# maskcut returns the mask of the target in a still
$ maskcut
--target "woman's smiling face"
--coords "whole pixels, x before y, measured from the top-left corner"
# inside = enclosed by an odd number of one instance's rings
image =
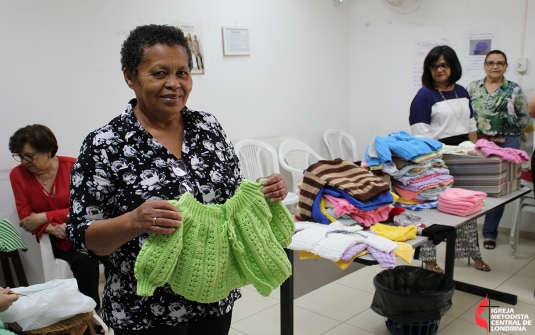
[[[125,79],[129,87],[134,90],[137,100],[137,105],[142,113],[154,119],[162,121],[167,121],[173,119],[185,106],[192,88],[192,80],[188,63],[188,56],[186,50],[180,45],[169,46],[164,44],[155,44],[157,45],[145,48],[143,60],[139,66],[138,73],[135,77],[128,70],[124,70]]]

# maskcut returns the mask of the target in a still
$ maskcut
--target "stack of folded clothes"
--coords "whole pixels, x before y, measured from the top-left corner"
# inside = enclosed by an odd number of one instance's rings
[[[441,194],[438,201],[438,209],[444,212],[461,216],[467,216],[479,212],[482,208],[484,200],[487,194],[483,192],[462,189],[460,188],[450,188]]]
[[[322,160],[308,167],[303,176],[303,180],[300,186],[299,217],[305,221],[314,221],[324,224],[328,224],[337,221],[345,225],[357,224],[368,227],[378,222],[386,220],[391,209],[394,199],[391,193],[389,184],[380,178],[375,176],[365,169],[351,162],[340,159],[333,160]]]
[[[454,179],[449,173],[447,166],[442,159],[442,143],[433,139],[413,137],[404,131],[392,133],[385,137],[376,136],[375,141],[366,147],[365,159],[362,165],[376,173],[386,174],[390,176],[393,191],[398,195],[395,205],[412,210],[423,210],[437,207],[439,194],[452,186]]]

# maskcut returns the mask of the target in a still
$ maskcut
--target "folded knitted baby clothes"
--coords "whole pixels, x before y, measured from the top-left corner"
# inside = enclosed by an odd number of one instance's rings
[[[295,228],[291,216],[281,203],[272,203],[266,200],[261,191],[264,185],[247,180],[243,180],[235,195],[222,205],[202,205],[190,193],[185,193],[179,201],[170,201],[183,216],[182,224],[171,234],[166,235],[154,234],[150,235],[139,253],[134,270],[137,281],[137,294],[143,296],[152,296],[154,289],[168,281],[174,291],[187,299],[204,303],[219,301],[224,298],[234,289],[251,284],[265,297],[291,275],[291,265],[283,249],[290,240]]]
[[[438,200],[436,201],[431,201],[418,204],[409,204],[397,203],[394,205],[404,208],[408,210],[416,211],[420,211],[437,208]]]
[[[382,251],[390,252],[398,248],[396,243],[385,238],[365,232],[359,232],[362,228],[358,226],[353,226],[349,227],[343,225],[339,222],[334,222],[329,225],[325,225],[319,224],[315,227],[306,229],[295,234],[292,239],[292,243],[288,247],[288,249],[297,250],[306,250],[322,257],[336,262],[340,259],[345,251],[351,246],[355,244],[364,242]]]
[[[364,211],[357,208],[350,203],[346,199],[342,198],[338,198],[325,194],[323,197],[333,204],[335,213],[337,217],[344,215],[350,215],[353,219],[355,221],[367,227],[370,227],[378,222],[385,221],[388,217],[390,211],[392,207],[391,205],[386,205],[372,210]]]
[[[403,242],[395,242],[398,246],[398,248],[394,250],[394,254],[398,257],[402,259],[405,263],[410,264],[411,264],[415,251],[415,249],[410,244]]]
[[[347,193],[339,189],[328,186],[325,186],[320,189],[314,200],[311,210],[311,218],[307,220],[313,220],[323,224],[328,224],[333,221],[321,210],[321,202],[324,198],[324,196],[330,195],[336,198],[344,199],[350,203],[354,207],[362,211],[369,211],[381,208],[392,203],[393,202],[393,198],[390,192],[384,192],[367,202],[361,202],[351,196]],[[372,223],[380,221],[378,220]]]
[[[367,249],[379,264],[382,268],[394,268],[396,265],[396,257],[394,253],[395,252],[388,252],[390,253],[383,252],[369,245]]]
[[[343,230],[349,232],[354,232],[361,231],[363,227],[357,226],[345,226],[337,221],[327,225],[320,224],[315,222],[315,225],[310,225],[309,227],[294,234],[292,238],[292,241],[288,247],[288,249],[297,250],[302,250],[311,251],[315,244],[324,239],[327,232],[337,230]]]
[[[441,193],[438,202],[437,208],[441,211],[461,216],[467,216],[476,213],[482,209],[484,199],[487,194],[483,192],[469,190],[458,188],[450,188]]]
[[[409,240],[415,239],[417,234],[417,228],[411,225],[406,227],[401,227],[391,226],[379,223],[369,229],[377,233],[377,235],[382,236],[390,240],[394,241],[403,242]]]
[[[495,143],[491,141],[484,139],[480,139],[475,143],[475,148],[481,151],[484,155],[486,157],[493,155],[497,156],[503,160],[515,163],[519,163],[526,162],[530,161],[530,158],[526,152],[522,150],[511,148],[504,148],[500,147]]]
[[[414,160],[421,156],[442,150],[442,144],[438,140],[427,138],[420,138],[414,137],[403,131],[392,133],[385,137],[376,136],[374,144],[375,144],[375,150],[377,154],[377,158],[369,156],[367,149],[365,153],[365,160],[370,167],[381,165],[383,163],[387,163],[392,161],[392,153],[394,153],[406,160]]]
[[[314,164],[308,167],[303,176],[303,181],[301,185],[299,201],[300,217],[307,221],[312,219],[311,211],[314,200],[322,187],[326,185],[342,190],[360,201],[366,202],[383,192],[387,192],[390,188],[388,184],[361,167],[351,162],[338,159],[332,160],[321,160]]]
[[[411,183],[411,184],[406,185],[393,179],[392,183],[395,187],[415,192],[421,191],[428,188],[433,187],[440,185],[444,185],[448,183],[453,183],[454,177],[450,175],[436,175],[429,179]]]
[[[364,243],[358,243],[353,245],[346,250],[341,257],[340,261],[348,261],[352,260],[355,256],[368,248],[368,244]]]

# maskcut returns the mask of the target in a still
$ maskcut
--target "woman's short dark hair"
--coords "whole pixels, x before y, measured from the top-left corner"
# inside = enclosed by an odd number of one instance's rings
[[[489,52],[488,52],[485,58],[485,62],[486,62],[489,55],[494,54],[498,54],[503,56],[505,60],[505,63],[508,64],[507,61],[507,57],[504,52],[503,52],[500,50],[493,50]]]
[[[431,71],[430,67],[435,64],[438,59],[443,56],[445,60],[449,64],[451,72],[448,81],[448,86],[454,84],[461,78],[462,74],[462,68],[459,60],[455,52],[451,47],[443,45],[435,47],[428,53],[424,61],[423,67],[422,82],[423,85],[429,88],[435,88],[435,83]]]
[[[50,157],[54,157],[58,149],[58,146],[56,138],[52,131],[46,126],[39,124],[33,124],[19,129],[9,138],[9,149],[12,154],[19,154],[27,143],[39,152],[50,152]]]
[[[143,60],[145,48],[153,46],[157,44],[164,44],[170,46],[180,45],[184,48],[188,57],[188,64],[190,71],[193,67],[192,56],[188,42],[180,28],[166,25],[156,25],[152,24],[137,27],[131,31],[123,43],[121,50],[121,62],[122,70],[126,68],[132,75],[136,76],[138,72],[139,66]]]

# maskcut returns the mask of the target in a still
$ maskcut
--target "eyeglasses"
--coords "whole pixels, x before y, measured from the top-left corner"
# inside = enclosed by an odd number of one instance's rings
[[[500,61],[496,62],[492,61],[488,61],[484,63],[486,64],[485,65],[490,68],[494,67],[495,65],[499,68],[503,68],[507,63],[504,61]]]
[[[446,70],[450,68],[450,64],[448,63],[440,63],[442,64],[437,64],[429,66],[429,69],[432,71],[437,71],[438,69],[439,68],[443,70]]]
[[[195,196],[196,195],[196,191],[193,184],[189,179],[189,176],[187,168],[183,160],[181,158],[171,163],[171,169],[177,178],[184,178],[180,183],[179,187],[179,191],[180,195],[182,195],[187,192],[188,192]]]
[[[13,152],[12,156],[17,162],[21,162],[24,160],[29,163],[33,161],[33,157],[40,151],[36,151],[35,153],[28,155],[22,155],[22,156],[18,154],[14,153]]]

